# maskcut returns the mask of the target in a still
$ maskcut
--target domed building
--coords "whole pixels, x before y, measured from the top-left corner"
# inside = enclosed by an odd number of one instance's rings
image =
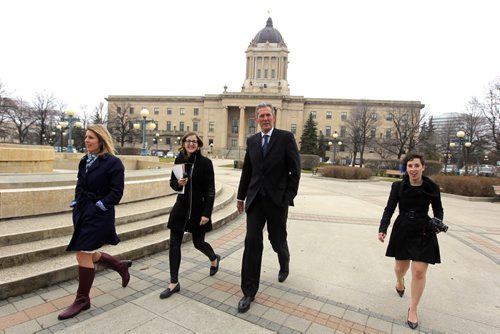
[[[390,139],[395,132],[393,123],[388,114],[394,109],[410,111],[419,114],[424,105],[419,101],[361,100],[322,98],[307,98],[290,94],[287,76],[288,72],[288,48],[281,34],[273,25],[272,19],[268,18],[265,27],[259,31],[251,41],[246,51],[246,75],[240,92],[229,92],[226,86],[221,94],[207,94],[203,96],[133,96],[111,95],[107,97],[110,128],[115,138],[123,140],[125,147],[134,147],[137,151],[143,144],[139,131],[123,131],[112,125],[117,118],[120,122],[139,123],[142,119],[140,112],[145,108],[149,110],[148,119],[153,119],[158,126],[153,133],[149,132],[146,147],[152,150],[169,151],[179,149],[179,140],[188,130],[197,132],[205,142],[206,148],[212,155],[237,159],[243,156],[247,137],[259,131],[255,118],[255,106],[262,101],[272,103],[275,108],[276,127],[288,130],[295,134],[299,147],[303,128],[311,113],[316,122],[318,130],[323,134],[326,143],[333,140],[341,140],[345,143],[339,147],[338,158],[348,158],[353,147],[348,138],[348,118],[350,113],[361,108],[369,108],[376,120],[369,129],[373,138],[381,138]],[[367,147],[364,157],[379,157],[375,147]],[[153,138],[159,141],[153,143]]]

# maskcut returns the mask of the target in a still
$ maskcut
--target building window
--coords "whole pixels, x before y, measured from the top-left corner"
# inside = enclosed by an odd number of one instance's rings
[[[346,121],[347,119],[347,112],[341,112],[341,121]]]
[[[386,120],[388,121],[392,121],[393,119],[393,114],[392,113],[388,113],[386,116]]]
[[[208,131],[210,132],[214,132],[215,130],[215,123],[214,121],[210,121],[209,123],[209,127]]]
[[[291,124],[291,131],[295,136],[297,132],[297,125],[295,124]]]
[[[233,147],[237,147],[238,145],[238,140],[236,139],[232,139],[231,142],[231,146]]]
[[[345,138],[346,134],[346,128],[345,126],[341,126],[340,129],[340,136],[341,138]]]
[[[167,115],[172,115],[172,108],[167,108]]]
[[[311,114],[313,119],[316,119],[316,111],[311,111],[310,114]]]
[[[277,70],[273,69],[271,71],[271,77],[273,80],[276,76],[275,73],[277,72],[275,71]]]
[[[264,78],[267,79],[268,77],[268,69],[264,69]]]
[[[117,114],[120,114],[121,112],[121,107],[117,107],[116,110]]]
[[[193,131],[196,132],[198,131],[199,122],[197,121],[193,121]]]
[[[183,132],[184,130],[184,123],[185,122],[181,121],[179,123],[179,131]]]
[[[251,134],[255,134],[256,132],[256,123],[255,119],[249,119],[248,122],[248,133]]]
[[[372,127],[371,129],[370,136],[373,140],[374,139],[376,138],[376,127]]]
[[[261,69],[257,69],[257,78],[260,79],[261,77]]]
[[[166,137],[165,139],[165,143],[166,145],[170,145],[171,143],[171,138],[170,137]]]
[[[129,114],[134,114],[134,107],[130,107],[129,112]]]
[[[386,131],[386,135],[385,135],[387,139],[390,139],[392,135],[392,130],[391,128],[387,128]]]
[[[194,108],[193,110],[194,116],[198,116],[199,114],[199,108]]]
[[[371,119],[376,121],[377,119],[377,114],[376,113],[372,113],[371,115]]]
[[[326,119],[332,119],[332,112],[331,111],[327,111],[326,114]]]
[[[159,107],[154,107],[154,115],[159,115]]]
[[[167,121],[166,126],[166,131],[171,131],[171,121]]]
[[[185,115],[185,108],[180,108],[180,115]]]
[[[232,134],[238,134],[238,132],[239,120],[235,118],[233,118],[232,121]]]
[[[331,126],[326,126],[325,129],[325,135],[326,137],[330,137],[331,135]]]

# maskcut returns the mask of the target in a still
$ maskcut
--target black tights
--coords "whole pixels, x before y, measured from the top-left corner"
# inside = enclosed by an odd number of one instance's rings
[[[170,278],[170,283],[177,283],[181,259],[181,247],[184,231],[178,231],[170,230],[170,243],[169,252]],[[198,233],[192,233],[192,240],[195,248],[200,251],[208,257],[211,262],[217,259],[216,255],[211,245],[204,240],[205,236],[205,232]]]

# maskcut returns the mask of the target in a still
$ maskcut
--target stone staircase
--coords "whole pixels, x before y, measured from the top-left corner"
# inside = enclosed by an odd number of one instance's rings
[[[78,271],[74,252],[66,252],[65,249],[70,239],[73,229],[70,211],[45,215],[29,216],[0,220],[0,300],[28,292],[63,281],[77,277]],[[121,241],[117,246],[105,246],[103,250],[123,259],[137,259],[169,248],[169,233],[166,226],[169,213],[175,203],[176,195],[172,193],[158,197],[123,203],[116,207],[116,228]],[[214,229],[228,223],[238,215],[234,203],[235,193],[233,187],[216,184],[216,198],[212,218]],[[190,238],[190,234],[185,234],[185,241]]]

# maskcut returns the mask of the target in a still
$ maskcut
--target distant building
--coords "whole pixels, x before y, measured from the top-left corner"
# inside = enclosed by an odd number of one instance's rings
[[[160,140],[158,149],[178,149],[177,139],[188,131],[196,131],[204,141],[207,148],[212,144],[214,154],[227,157],[237,157],[243,154],[247,137],[259,131],[255,118],[255,106],[262,101],[272,103],[275,108],[276,120],[276,127],[288,130],[294,133],[299,144],[304,126],[310,114],[314,117],[318,128],[325,137],[326,142],[332,139],[335,132],[339,135],[338,139],[345,141],[347,129],[346,124],[349,114],[361,103],[365,103],[377,113],[377,126],[371,129],[374,136],[388,138],[394,134],[393,124],[387,114],[391,108],[402,108],[419,112],[425,106],[419,101],[367,100],[320,98],[308,98],[290,94],[288,79],[288,49],[280,32],[273,27],[273,19],[269,18],[265,27],[259,31],[251,41],[246,51],[246,75],[240,92],[229,92],[226,86],[220,94],[207,94],[203,96],[159,96],[113,95],[108,96],[108,117],[111,122],[118,113],[126,112],[129,118],[141,121],[140,111],[146,107],[150,113],[148,117],[156,122]],[[349,145],[344,145],[339,148],[339,156],[343,157],[349,154]],[[141,142],[133,144],[126,142],[127,146],[141,147]],[[149,132],[148,139],[149,147],[154,136]],[[364,158],[369,158],[371,149],[367,148]]]

